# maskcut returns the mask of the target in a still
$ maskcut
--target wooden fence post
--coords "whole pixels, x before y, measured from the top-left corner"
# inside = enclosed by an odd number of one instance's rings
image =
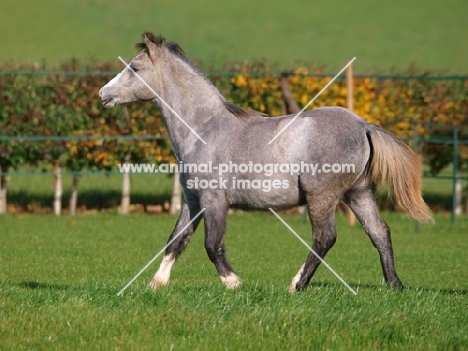
[[[125,215],[129,213],[130,204],[131,184],[130,177],[130,173],[125,172],[123,173],[122,186],[122,192],[121,207],[120,214],[125,214]]]
[[[455,187],[455,215],[458,216],[462,214],[462,187],[461,174],[460,170],[457,170],[457,173]]]
[[[7,176],[3,174],[0,177],[0,214],[4,214],[7,213]],[[0,172],[5,173],[8,171],[2,167],[0,167]]]
[[[347,108],[351,111],[353,111],[354,107],[353,78],[353,68],[352,70],[353,65],[351,64],[347,67],[346,71],[346,75],[347,95]],[[356,220],[355,216],[351,209],[350,210],[349,206],[345,205],[344,207],[345,209],[346,215],[348,219],[348,222],[352,227],[355,223],[355,219]]]
[[[282,73],[280,80],[283,97],[283,102],[285,106],[286,114],[287,114],[288,109],[290,113],[295,114],[299,113],[300,111],[299,105],[297,103],[293,98],[289,86],[289,82],[288,77],[286,73]]]
[[[56,161],[56,165],[54,171],[54,202],[53,206],[55,215],[60,215],[61,213],[62,198],[63,190],[62,178],[60,166],[58,161]]]
[[[69,205],[69,213],[70,215],[74,215],[76,214],[77,202],[78,190],[79,176],[75,174],[74,173],[72,180],[71,195]]]
[[[457,207],[458,199],[457,187],[459,183],[458,174],[459,176],[458,163],[458,129],[454,128],[452,133],[453,147],[452,163],[453,167],[452,182],[453,182],[452,201],[452,206],[451,223],[453,224],[455,223],[455,219],[457,215]]]
[[[131,182],[130,173],[123,172],[122,177],[123,175],[122,182],[122,194],[121,203],[120,214],[125,214],[125,215],[129,214],[130,210]],[[123,114],[128,125],[130,121],[130,115],[127,106],[123,106]],[[124,163],[130,161],[130,155],[126,155]]]
[[[177,171],[174,174],[174,180],[172,193],[171,197],[170,214],[174,214],[180,212],[181,208],[181,198],[180,179],[180,175]]]
[[[467,214],[468,216],[468,188],[467,186],[466,195],[466,202],[465,206],[466,206],[465,210],[465,214]]]
[[[347,67],[346,71],[346,75],[347,95],[347,108],[351,111],[353,111],[354,107],[354,98],[353,73],[352,64],[351,64]]]

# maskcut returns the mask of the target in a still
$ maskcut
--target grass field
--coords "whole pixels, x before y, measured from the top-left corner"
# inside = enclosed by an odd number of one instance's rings
[[[347,61],[356,56],[355,71],[360,72],[381,70],[389,73],[393,68],[399,71],[407,70],[412,64],[421,69],[447,70],[456,74],[468,74],[468,28],[466,24],[467,2],[458,0],[438,1],[398,0],[390,2],[378,2],[370,0],[337,1],[248,1],[222,2],[210,0],[183,3],[165,0],[161,1],[145,0],[130,1],[116,0],[49,0],[45,3],[26,0],[4,1],[0,6],[0,60],[11,59],[18,61],[30,60],[52,64],[71,57],[117,60],[118,55],[129,59],[133,54],[132,45],[139,39],[143,30],[152,30],[180,43],[190,57],[216,67],[228,61],[239,61],[265,58],[278,64],[282,69],[294,66],[299,62],[315,62],[319,65],[326,65],[329,72],[337,72]]]
[[[338,216],[338,241],[326,260],[359,294],[355,297],[324,267],[320,268],[307,292],[291,294],[285,289],[307,254],[307,250],[274,216],[261,213],[238,213],[230,216],[226,238],[228,256],[245,283],[240,290],[226,291],[203,250],[203,234],[198,232],[174,269],[171,282],[167,289],[154,292],[145,287],[157,266],[155,262],[120,298],[115,294],[163,247],[176,217],[142,215],[124,216],[101,214],[93,216],[64,217],[25,215],[0,217],[0,349],[5,350],[158,350],[338,350],[463,350],[468,346],[468,281],[467,277],[468,223],[466,217],[451,227],[448,216],[437,216],[437,225],[422,227],[420,233],[414,233],[414,223],[400,214],[385,213],[384,217],[392,228],[397,271],[406,287],[402,292],[394,292],[384,286],[377,253],[359,226],[348,228],[344,219]],[[310,229],[300,217],[283,216],[287,222],[308,241]]]
[[[468,218],[461,216],[453,226],[446,210],[450,204],[451,182],[426,178],[424,191],[430,203],[440,209],[434,226],[422,226],[416,234],[414,222],[399,213],[383,213],[392,230],[397,272],[405,285],[404,291],[395,292],[384,286],[378,255],[360,226],[348,227],[344,218],[338,216],[338,242],[325,260],[359,293],[355,297],[324,267],[320,268],[307,291],[290,295],[286,288],[307,254],[307,250],[274,216],[263,213],[236,213],[230,216],[226,241],[228,256],[245,283],[240,290],[228,291],[223,287],[203,248],[203,237],[201,227],[175,267],[170,285],[162,291],[150,291],[145,286],[158,266],[155,262],[120,298],[116,294],[165,244],[177,217],[140,215],[120,216],[112,212],[83,216],[0,215],[0,350],[425,350],[468,350]],[[309,1],[276,2],[258,1],[217,2],[205,0],[184,4],[168,1],[81,0],[36,2],[18,0],[0,3],[0,62],[8,59],[42,61],[49,65],[71,57],[115,60],[118,55],[129,59],[133,54],[132,45],[147,28],[180,43],[189,56],[204,62],[204,67],[219,68],[224,62],[266,58],[283,69],[301,62],[313,62],[327,66],[327,71],[336,72],[353,56],[357,56],[356,72],[404,70],[414,63],[419,69],[435,69],[457,74],[468,74],[468,54],[466,16],[468,3],[464,1],[396,1],[383,3],[367,0],[356,0],[347,2]],[[89,209],[102,209],[113,212],[120,201],[120,176],[86,176],[80,182],[79,204]],[[52,177],[18,177],[10,178],[8,190],[9,202],[23,206],[50,207],[52,202]],[[169,197],[171,181],[168,177],[133,176],[132,203],[161,203]],[[301,216],[283,216],[310,243],[310,229]],[[71,178],[64,177],[64,205],[68,201]]]

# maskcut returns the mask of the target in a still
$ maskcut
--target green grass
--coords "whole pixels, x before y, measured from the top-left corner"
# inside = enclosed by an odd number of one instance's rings
[[[463,350],[468,344],[468,282],[467,278],[468,222],[466,217],[460,219],[454,227],[449,224],[449,216],[437,216],[437,225],[422,227],[420,233],[414,233],[414,223],[400,214],[383,214],[392,228],[397,271],[406,287],[402,292],[394,292],[383,285],[378,255],[359,226],[349,228],[342,217],[338,217],[338,241],[326,260],[359,294],[355,297],[324,267],[320,267],[307,292],[291,294],[285,289],[308,252],[301,244],[274,216],[261,213],[238,213],[230,216],[226,238],[228,257],[245,282],[241,290],[231,291],[224,289],[203,248],[203,235],[199,229],[175,267],[168,289],[152,292],[145,287],[158,265],[153,265],[119,298],[116,294],[164,245],[176,218],[171,216],[154,217],[145,215],[122,216],[107,214],[71,217],[37,216],[1,216],[0,224],[0,349],[11,350],[110,350],[304,350],[309,349],[384,350]],[[309,228],[300,217],[283,216],[296,231],[309,241]]]
[[[357,0],[340,2],[295,0],[291,1],[248,1],[222,2],[211,0],[183,3],[165,0],[156,2],[151,0],[126,1],[120,0],[48,0],[47,4],[25,0],[3,2],[0,14],[0,41],[2,45],[0,60],[35,61],[51,64],[70,57],[116,60],[119,55],[128,59],[133,55],[132,44],[138,40],[143,30],[152,30],[180,43],[190,57],[218,67],[228,61],[239,61],[265,58],[284,69],[295,65],[299,62],[312,62],[327,66],[327,71],[336,72],[350,59],[356,55],[355,71],[362,73],[367,70],[406,70],[412,64],[421,69],[437,69],[459,74],[468,74],[468,54],[466,17],[468,2],[459,0],[437,1],[400,0],[389,2],[378,2],[370,0]]]

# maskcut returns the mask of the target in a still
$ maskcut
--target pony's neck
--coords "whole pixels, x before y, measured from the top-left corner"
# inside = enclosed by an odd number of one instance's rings
[[[210,138],[210,130],[209,125],[216,124],[219,119],[225,117],[226,111],[224,103],[224,99],[216,87],[209,82],[202,74],[186,63],[178,59],[174,59],[165,65],[161,67],[160,78],[161,76],[161,97],[167,104],[161,101],[157,101],[164,117],[171,142],[175,153],[179,160],[183,160],[185,154],[192,152],[195,145],[200,139],[187,127],[189,126],[202,138],[208,143]]]

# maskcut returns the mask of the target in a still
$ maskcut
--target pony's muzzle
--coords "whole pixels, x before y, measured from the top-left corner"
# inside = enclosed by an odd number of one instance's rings
[[[99,91],[99,98],[101,103],[106,107],[110,107],[115,106],[115,100],[113,103],[114,98],[113,98],[112,94],[106,93],[106,88],[104,85]]]

